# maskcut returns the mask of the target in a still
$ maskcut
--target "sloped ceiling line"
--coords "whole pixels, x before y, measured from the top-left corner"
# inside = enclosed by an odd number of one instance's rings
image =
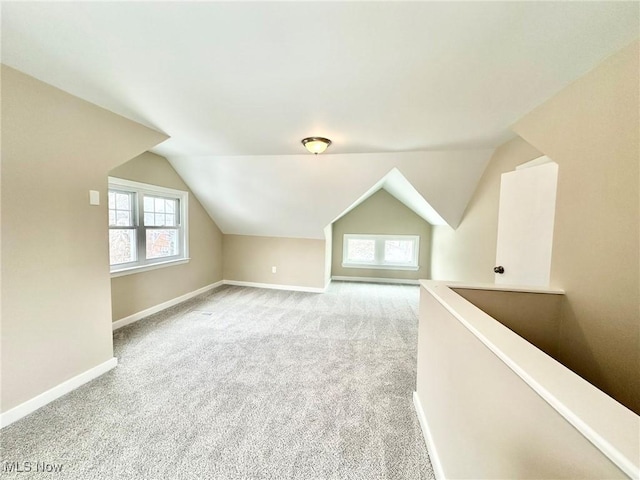
[[[366,200],[381,189],[385,190],[408,208],[432,225],[447,225],[446,221],[436,211],[402,174],[395,166],[394,168],[336,217],[331,223],[333,223],[341,218]]]
[[[480,177],[492,153],[492,149],[477,150],[325,155],[245,156],[221,157],[207,156],[169,157],[170,162],[185,181],[223,232],[231,234],[324,239],[323,229],[379,188],[384,188],[423,218],[431,223],[457,226]]]

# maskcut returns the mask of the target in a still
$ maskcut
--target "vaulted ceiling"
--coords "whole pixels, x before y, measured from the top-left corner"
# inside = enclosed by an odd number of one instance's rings
[[[638,2],[74,2],[60,3],[2,2],[2,62],[86,100],[161,131],[172,137],[153,151],[168,158],[225,233],[319,238],[323,227],[386,179],[386,188],[406,197],[403,201],[417,211],[434,210],[446,223],[456,226],[487,161],[490,150],[510,137],[509,125],[638,36],[639,10]],[[322,157],[306,156],[299,140],[310,135],[328,136],[334,143]]]

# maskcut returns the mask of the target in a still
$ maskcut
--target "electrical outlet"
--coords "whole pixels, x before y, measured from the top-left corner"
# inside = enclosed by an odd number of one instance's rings
[[[276,266],[272,266],[272,273],[275,274],[277,270]]]

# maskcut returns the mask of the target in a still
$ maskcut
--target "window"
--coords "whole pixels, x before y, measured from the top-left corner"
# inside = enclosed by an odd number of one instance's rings
[[[393,269],[418,270],[419,236],[411,235],[373,235],[345,234],[343,244],[343,267],[360,268]]]
[[[187,192],[110,177],[108,196],[109,224],[109,249],[111,270],[112,274],[121,275],[188,261],[188,232],[187,227],[188,209],[188,196]]]

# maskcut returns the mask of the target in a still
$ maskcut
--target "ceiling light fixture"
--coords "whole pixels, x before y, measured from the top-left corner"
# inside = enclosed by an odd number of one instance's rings
[[[323,153],[328,147],[332,143],[329,139],[321,137],[307,137],[302,140],[302,143],[309,152],[315,154]]]

